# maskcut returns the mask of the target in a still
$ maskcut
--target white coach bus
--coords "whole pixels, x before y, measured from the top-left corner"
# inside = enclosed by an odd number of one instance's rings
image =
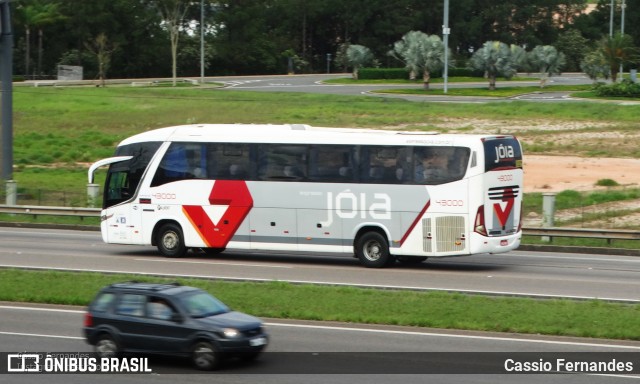
[[[365,267],[384,267],[397,261],[419,262],[429,258],[505,252],[518,248],[521,238],[521,206],[523,191],[522,151],[519,141],[511,135],[470,135],[312,127],[304,125],[203,124],[156,129],[127,138],[119,144],[114,157],[98,161],[89,168],[89,182],[98,167],[108,165],[101,217],[101,233],[105,243],[153,245],[166,257],[182,257],[192,248],[214,254],[226,249],[353,253]]]

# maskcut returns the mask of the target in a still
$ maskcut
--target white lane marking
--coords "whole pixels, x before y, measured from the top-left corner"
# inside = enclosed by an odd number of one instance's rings
[[[541,340],[507,337],[480,336],[474,335],[466,335],[438,333],[407,331],[372,329],[366,329],[346,327],[312,325],[281,323],[265,323],[265,325],[298,328],[306,328],[332,330],[377,333],[381,333],[405,335],[416,336],[441,337],[469,339],[486,340],[510,342],[519,342],[544,344],[565,345],[575,346],[598,347],[618,349],[629,349],[640,350],[640,346],[633,346],[610,344],[588,343],[563,341],[545,340]]]
[[[14,306],[6,305],[0,305],[0,309],[22,310],[33,311],[49,312],[70,313],[86,313],[82,310],[71,310],[55,308],[41,307]]]
[[[295,267],[289,266],[270,265],[260,264],[254,264],[234,263],[230,263],[207,261],[199,261],[177,260],[151,259],[137,258],[133,260],[140,261],[166,263],[194,264],[220,265],[233,266],[259,267],[264,268],[273,268],[288,269],[292,269]]]
[[[607,262],[614,261],[619,262],[636,263],[640,263],[640,258],[636,256],[618,256],[607,258],[597,258],[579,257],[557,256],[547,256],[539,254],[534,255],[526,254],[520,254],[526,251],[518,251],[518,253],[514,253],[505,257],[509,258],[518,257],[530,257],[536,259],[550,259],[569,260],[592,261],[600,261]]]
[[[563,345],[610,348],[615,349],[627,349],[640,350],[640,346],[632,346],[624,345],[577,342],[546,340],[524,339],[512,337],[502,337],[454,334],[410,331],[391,330],[347,327],[324,325],[316,325],[285,323],[280,323],[266,322],[265,325],[278,327],[301,328],[340,331],[346,331],[370,333],[392,334],[416,336],[457,338],[511,342],[518,342]],[[58,312],[83,314],[85,311],[80,310],[72,310],[37,307],[25,307],[4,305],[0,305],[0,309]],[[46,337],[68,338],[75,339],[85,339],[81,337],[47,335],[23,333],[5,332],[0,331],[0,334]]]
[[[95,237],[100,238],[100,231],[77,231],[71,234],[72,237]],[[62,229],[57,232],[32,231],[31,232],[37,235],[41,235],[54,236],[60,235],[60,233],[69,233],[69,230],[62,230]],[[0,233],[14,234],[18,232],[24,232],[24,228],[20,229],[14,230],[0,230]]]
[[[25,333],[15,332],[10,332],[0,331],[0,334],[4,335],[19,336],[41,337],[46,338],[70,339],[75,340],[84,340],[84,338],[83,337],[71,336],[53,335],[41,334]]]

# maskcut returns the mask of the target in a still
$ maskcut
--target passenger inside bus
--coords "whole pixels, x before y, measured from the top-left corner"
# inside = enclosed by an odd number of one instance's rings
[[[285,178],[297,178],[295,179],[303,178],[305,177],[304,173],[301,171],[299,167],[290,165],[286,165],[283,169],[283,174]]]
[[[243,179],[246,175],[246,174],[242,166],[238,164],[231,164],[229,167],[229,178],[232,179]]]
[[[448,169],[449,157],[446,153],[447,148],[426,148],[420,153],[416,153],[416,157],[419,161],[415,167],[415,181],[420,182],[425,182],[431,180],[442,179],[448,177]]]

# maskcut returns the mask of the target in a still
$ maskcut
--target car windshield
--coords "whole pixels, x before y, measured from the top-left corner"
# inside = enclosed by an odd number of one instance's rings
[[[183,300],[187,311],[192,318],[202,318],[217,315],[223,313],[229,312],[229,308],[224,304],[206,292],[197,292],[188,296]]]

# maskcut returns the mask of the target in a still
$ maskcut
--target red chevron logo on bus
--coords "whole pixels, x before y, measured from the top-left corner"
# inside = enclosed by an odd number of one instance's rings
[[[183,211],[202,239],[209,248],[225,248],[228,243],[244,220],[253,206],[253,200],[247,186],[245,181],[239,180],[217,180],[213,186],[209,198],[209,203],[213,206],[227,206],[227,208],[219,219],[215,224],[205,210],[203,206],[193,206],[187,205],[183,206]]]
[[[494,211],[500,223],[501,227],[505,227],[508,219],[512,211],[514,204],[514,197],[505,198],[501,201],[506,201],[506,207],[503,209],[500,203],[494,203],[493,208],[494,206]],[[505,190],[505,194],[512,196],[514,192],[510,189]]]

